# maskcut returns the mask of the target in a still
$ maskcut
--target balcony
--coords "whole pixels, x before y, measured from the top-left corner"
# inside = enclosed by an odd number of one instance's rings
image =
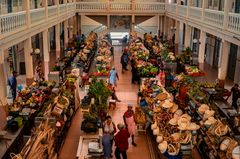
[[[35,27],[43,25],[47,28],[52,23],[55,21],[59,22],[64,20],[75,15],[75,3],[71,3],[67,4],[63,4],[51,6],[47,7],[47,12],[45,8],[31,9],[28,14],[26,11],[21,11],[19,12],[0,15],[0,39],[6,38],[12,35],[17,33],[21,33],[23,31],[30,30],[34,30]]]
[[[76,5],[76,11],[82,13],[100,13],[104,14],[108,13],[113,14],[121,13],[136,14],[158,14],[162,13],[162,15],[165,11],[165,3],[153,2],[139,2],[131,3],[130,1],[124,2],[126,1],[120,2],[122,1],[117,2],[113,1],[109,1],[108,3],[104,2],[77,2]]]
[[[240,14],[238,13],[228,13],[225,18],[224,15],[224,11],[220,11],[208,9],[204,9],[196,7],[172,4],[167,4],[166,11],[166,13],[177,18],[185,19],[186,21],[197,24],[199,27],[201,24],[201,27],[210,28],[210,27],[214,30],[218,29],[222,31],[228,32],[228,33],[240,35]]]

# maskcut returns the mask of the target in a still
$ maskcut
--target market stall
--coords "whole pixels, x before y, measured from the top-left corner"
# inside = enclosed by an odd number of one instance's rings
[[[185,102],[180,107],[178,103],[173,102],[173,97],[163,88],[158,80],[149,78],[146,79],[142,79],[142,84],[140,88],[140,98],[146,100],[147,105],[140,105],[146,116],[151,118],[152,120],[151,130],[148,129],[147,134],[151,144],[149,145],[158,145],[158,152],[155,148],[155,155],[159,157],[159,156],[163,155],[168,158],[171,157],[181,158],[185,156],[193,156],[191,149],[196,149],[199,154],[205,158],[238,158],[236,154],[239,144],[239,140],[233,130],[228,121],[221,120],[219,112],[215,109],[213,105],[206,105],[206,96],[202,97],[200,92],[196,92],[198,89],[190,86],[190,79],[188,77],[184,77],[184,79],[179,80],[183,83],[181,86],[187,87],[186,82],[189,82],[189,87],[184,90],[185,94]],[[195,87],[197,83],[195,81],[191,81]],[[140,100],[141,103],[144,100]]]

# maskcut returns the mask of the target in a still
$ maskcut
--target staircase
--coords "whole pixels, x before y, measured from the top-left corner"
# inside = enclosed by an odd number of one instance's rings
[[[106,26],[102,24],[101,25],[93,29],[88,30],[90,29],[87,30],[89,31],[85,32],[85,34],[87,37],[90,33],[92,31],[96,33],[97,33],[98,37],[100,37],[106,34],[107,34],[108,30],[107,31],[107,26]]]

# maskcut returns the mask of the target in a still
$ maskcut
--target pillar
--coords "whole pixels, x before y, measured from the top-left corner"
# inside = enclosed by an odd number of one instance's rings
[[[157,16],[157,32],[159,36],[160,34],[160,16],[159,15],[155,15]]]
[[[60,53],[61,49],[60,42],[60,23],[58,23],[57,25],[56,23],[55,30],[55,35],[56,49],[56,59],[60,58]]]
[[[58,10],[58,16],[60,12],[59,5],[59,0],[54,0],[54,5],[56,5]]]
[[[45,9],[45,18],[47,21],[48,17],[48,0],[43,0],[42,3],[42,4]]]
[[[192,0],[188,0],[187,3],[187,19],[189,16],[189,12],[190,8],[192,5]]]
[[[168,18],[165,14],[164,19],[164,40],[167,40],[168,34]]]
[[[73,39],[73,18],[72,16],[69,20],[69,38],[71,42]]]
[[[203,71],[204,67],[204,58],[205,54],[206,40],[206,32],[202,30],[201,30],[200,34],[200,38],[199,43],[200,41],[199,46],[200,44],[199,48],[198,57],[198,61],[200,69],[202,69]]]
[[[67,48],[68,44],[68,20],[65,20],[64,23],[64,47]]]
[[[0,99],[2,102],[5,107],[7,104],[7,89],[6,76],[4,68],[4,53],[3,49],[0,48],[0,73],[1,71],[0,76]],[[1,102],[0,104],[1,106]]]
[[[185,37],[184,46],[185,48],[190,47],[191,35],[191,26],[187,24],[185,24]]]
[[[132,22],[131,27],[131,31],[134,31],[135,30],[134,26],[135,28],[135,15],[132,15],[132,19],[131,20]]]
[[[44,76],[45,80],[48,80],[49,68],[49,58],[50,60],[49,54],[49,50],[48,45],[49,41],[48,36],[48,30],[44,30],[43,33],[43,47],[44,63]]]
[[[107,15],[107,27],[109,33],[110,31],[110,15]]]
[[[78,29],[77,24],[77,13],[73,18],[73,36],[76,37]]]
[[[162,16],[159,16],[159,25],[158,23],[159,27],[159,35],[161,35],[163,27],[162,26]]]
[[[219,59],[220,61],[219,60],[220,64],[220,67],[218,69],[218,78],[220,87],[224,87],[225,79],[227,74],[228,64],[229,55],[230,47],[230,43],[228,41],[224,40],[222,40],[222,51]]]
[[[31,37],[30,37],[24,41],[24,55],[25,61],[26,77],[26,83],[28,86],[31,85],[31,84],[34,80],[33,62],[33,58],[31,54],[32,52],[32,44]]]
[[[225,0],[224,3],[224,21],[223,26],[224,24],[224,29],[227,29],[229,21],[228,18],[229,12],[231,12],[232,6],[232,4],[233,0]]]
[[[208,0],[202,0],[202,14],[201,18],[202,17],[201,19],[203,22],[204,18],[204,14],[205,10],[208,6]]]
[[[178,54],[178,47],[179,49],[178,45],[179,47],[180,35],[180,30],[179,32],[180,28],[180,22],[176,20],[175,23],[175,29],[176,27],[175,36],[175,46],[174,44],[175,50],[175,54]]]
[[[27,27],[30,27],[31,22],[30,11],[30,1],[28,0],[23,0],[23,5],[22,3],[23,7],[23,10],[27,11],[26,12],[26,17],[27,15],[26,19]]]

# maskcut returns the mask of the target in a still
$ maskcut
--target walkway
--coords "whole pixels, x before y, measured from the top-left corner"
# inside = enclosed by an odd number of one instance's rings
[[[119,79],[116,91],[118,97],[122,102],[118,103],[116,109],[112,110],[108,113],[112,116],[114,122],[117,124],[121,122],[123,122],[123,117],[122,119],[123,114],[127,109],[127,104],[132,102],[133,106],[137,104],[137,94],[139,87],[138,85],[132,85],[131,82],[131,73],[130,68],[128,72],[121,73],[121,68],[120,59],[122,48],[120,47],[115,47],[114,50],[114,55],[115,53],[114,60],[114,65],[116,69],[118,72],[120,80]],[[79,137],[82,133],[80,130],[80,126],[82,115],[79,110],[78,110],[73,120],[64,144],[62,150],[60,154],[59,159],[75,159],[76,157],[77,149],[78,145]],[[136,139],[137,147],[133,147],[131,144],[129,144],[128,157],[130,159],[150,159],[150,156],[147,144],[146,136],[144,135],[136,135]],[[130,143],[131,143],[131,139],[129,137],[129,143]]]

